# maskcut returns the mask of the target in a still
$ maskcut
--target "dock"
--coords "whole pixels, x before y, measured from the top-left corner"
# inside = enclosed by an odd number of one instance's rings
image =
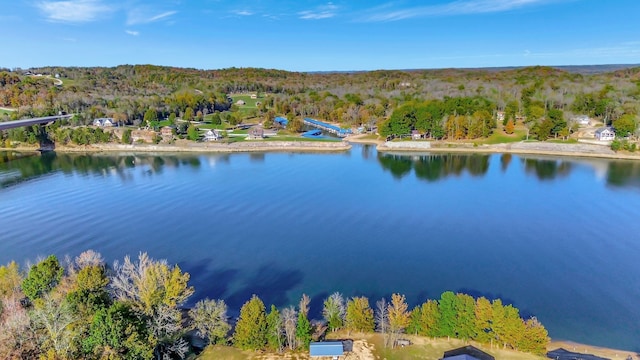
[[[353,133],[351,129],[343,128],[310,118],[304,118],[303,120],[304,124],[319,129],[329,132],[338,136],[339,137],[345,137]]]

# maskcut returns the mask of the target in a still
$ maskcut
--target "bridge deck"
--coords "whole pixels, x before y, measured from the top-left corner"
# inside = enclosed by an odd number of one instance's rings
[[[0,122],[0,130],[5,130],[25,126],[30,126],[40,124],[44,124],[66,118],[70,118],[74,115],[70,114],[68,115],[61,115],[44,117],[28,119],[24,119],[4,122]]]

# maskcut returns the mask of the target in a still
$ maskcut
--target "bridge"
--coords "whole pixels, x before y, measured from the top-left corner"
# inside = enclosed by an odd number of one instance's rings
[[[0,122],[0,131],[21,127],[27,126],[38,125],[46,125],[55,121],[63,119],[71,118],[75,114],[65,114],[67,115],[62,115],[42,117],[29,119],[24,119],[4,122]],[[39,138],[40,148],[36,150],[42,152],[52,151],[55,149],[55,145],[46,135],[46,133],[41,126],[39,130],[40,135]]]
[[[62,115],[43,117],[28,119],[17,120],[4,122],[0,122],[0,131],[19,127],[36,125],[41,124],[46,124],[62,119],[72,118],[73,114],[68,114],[66,115]]]

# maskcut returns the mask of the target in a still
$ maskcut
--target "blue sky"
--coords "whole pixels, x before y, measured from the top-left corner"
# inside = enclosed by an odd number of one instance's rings
[[[53,65],[70,66],[114,66],[122,64],[150,64],[211,69],[234,67],[257,67],[301,71],[357,70],[538,65],[640,64],[640,26],[637,19],[640,9],[640,0],[480,0],[380,1],[240,0],[13,0],[4,2],[0,16],[0,32],[3,42],[0,48],[0,66],[9,68]]]

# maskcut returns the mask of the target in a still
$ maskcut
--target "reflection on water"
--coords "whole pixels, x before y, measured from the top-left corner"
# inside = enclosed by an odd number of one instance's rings
[[[62,257],[91,248],[101,252],[109,262],[142,251],[177,264],[190,273],[197,298],[224,298],[235,312],[255,292],[268,303],[284,306],[296,302],[303,291],[313,298],[312,311],[317,317],[324,297],[336,290],[348,296],[367,295],[374,301],[393,292],[405,293],[411,306],[449,290],[506,299],[527,314],[538,316],[555,337],[635,349],[640,328],[640,288],[634,285],[640,281],[637,209],[640,193],[640,162],[540,157],[505,154],[378,154],[374,146],[354,146],[350,152],[325,154],[313,153],[193,154],[48,154],[32,156],[0,152],[0,265],[14,259],[20,262],[53,253]],[[603,231],[601,219],[614,219],[616,223]]]
[[[200,158],[194,155],[180,156],[176,155],[130,154],[111,154],[107,155],[101,154],[75,154],[48,152],[41,155],[23,156],[0,152],[0,158],[4,158],[0,165],[0,187],[8,187],[24,181],[40,177],[51,173],[60,172],[67,174],[77,173],[84,175],[88,174],[97,175],[115,175],[126,181],[129,175],[126,170],[134,168],[142,168],[146,174],[161,174],[164,168],[178,168],[184,165],[194,169],[200,168]]]
[[[496,156],[481,154],[437,154],[421,155],[389,153],[377,153],[378,163],[396,179],[401,179],[413,173],[419,180],[436,181],[450,177],[458,177],[465,173],[475,177],[481,177],[487,174],[490,167],[490,160]],[[567,177],[576,169],[576,164],[585,165],[592,168],[600,176],[604,164],[604,177],[609,185],[617,187],[631,187],[640,188],[640,162],[635,161],[592,159],[548,158],[542,157],[520,156],[520,160],[523,165],[524,172],[542,181],[554,180]],[[501,171],[504,172],[508,170],[515,155],[502,153],[499,157]],[[363,154],[370,154],[363,150]]]

